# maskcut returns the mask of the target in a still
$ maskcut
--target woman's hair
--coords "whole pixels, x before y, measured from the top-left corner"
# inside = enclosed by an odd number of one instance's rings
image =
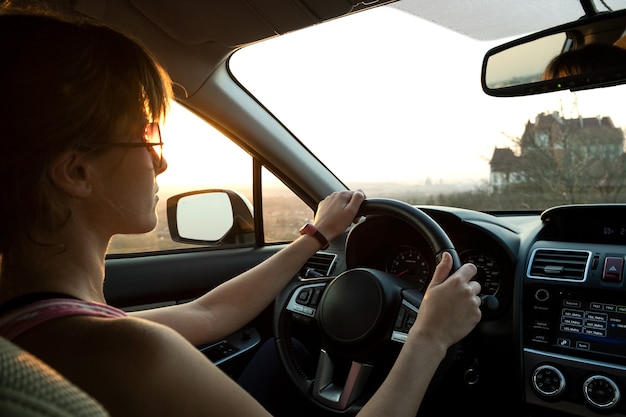
[[[550,62],[544,71],[542,79],[547,80],[575,75],[586,74],[596,71],[619,67],[626,68],[626,50],[616,46],[608,44],[590,44],[578,49],[573,49],[557,56]]]
[[[61,226],[70,216],[64,195],[49,181],[47,173],[50,161],[64,150],[96,150],[99,144],[114,141],[139,123],[163,120],[172,94],[170,81],[166,73],[145,48],[121,33],[94,23],[80,22],[32,13],[0,13],[0,254],[6,254],[20,236],[29,236],[32,227],[56,228]]]

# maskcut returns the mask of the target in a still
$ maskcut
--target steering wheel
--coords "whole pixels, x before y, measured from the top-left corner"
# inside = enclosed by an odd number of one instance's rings
[[[274,330],[279,357],[292,381],[306,397],[321,408],[338,413],[353,413],[360,409],[386,375],[408,335],[408,331],[415,320],[423,295],[414,284],[389,273],[371,268],[354,268],[346,271],[335,277],[325,277],[293,280],[276,299]],[[361,206],[358,216],[386,215],[403,221],[421,233],[438,261],[444,251],[452,254],[454,272],[461,266],[461,261],[450,239],[439,225],[424,212],[407,203],[390,199],[366,199]],[[294,320],[318,328],[321,337],[317,364],[306,370],[297,355],[292,340],[291,330]],[[444,362],[449,362],[455,351],[451,348]],[[373,358],[388,358],[381,362]]]

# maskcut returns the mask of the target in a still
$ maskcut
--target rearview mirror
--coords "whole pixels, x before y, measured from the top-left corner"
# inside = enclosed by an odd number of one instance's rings
[[[529,95],[562,90],[569,90],[573,91],[622,84],[626,82],[626,11],[619,11],[597,15],[521,38],[492,49],[485,55],[482,68],[482,88],[488,95],[504,97]]]
[[[173,240],[177,242],[207,245],[212,246],[224,244],[242,244],[254,242],[254,222],[251,205],[246,198],[231,190],[214,189],[188,192],[170,197],[167,201],[167,215],[170,234]]]

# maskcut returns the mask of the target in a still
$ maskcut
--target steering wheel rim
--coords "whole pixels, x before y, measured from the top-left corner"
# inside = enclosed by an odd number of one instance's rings
[[[368,399],[362,391],[372,369],[365,359],[373,348],[365,345],[380,343],[381,331],[373,330],[377,326],[382,327],[382,331],[386,331],[390,321],[399,318],[388,318],[389,314],[383,310],[399,307],[409,312],[421,302],[422,293],[398,282],[395,276],[384,272],[365,268],[356,268],[341,273],[337,277],[301,280],[295,280],[286,287],[277,298],[275,307],[274,332],[278,354],[287,374],[298,390],[319,407],[335,413],[356,413]],[[401,220],[419,232],[424,238],[439,263],[443,252],[451,253],[453,262],[452,273],[461,266],[460,258],[451,240],[438,223],[420,209],[398,200],[377,198],[364,200],[360,208],[358,216],[386,215]],[[323,339],[315,377],[311,379],[301,367],[293,347],[290,333],[291,319],[300,316],[302,307],[307,320],[315,321],[320,327]],[[353,360],[344,385],[336,386],[332,383],[333,363],[330,355],[334,352]],[[307,306],[294,305],[294,300],[305,291],[320,299],[313,312],[306,310]],[[375,310],[360,326],[355,324],[365,310],[352,304],[367,305]],[[345,317],[345,322],[350,324],[342,326],[327,317]],[[402,331],[396,334],[395,330],[391,333],[396,342],[405,337]],[[361,286],[357,291],[351,290],[353,285]],[[338,303],[331,299],[351,300]],[[450,349],[447,359],[451,356],[454,349]],[[350,358],[354,351],[361,352]],[[313,295],[322,291],[322,295]]]
[[[359,211],[359,216],[378,215],[386,215],[394,217],[404,221],[415,228],[424,238],[429,245],[438,262],[439,262],[444,251],[451,254],[453,262],[451,273],[460,268],[461,264],[460,258],[452,242],[440,225],[424,212],[416,207],[404,202],[398,200],[382,198],[376,199],[368,199],[363,202]]]

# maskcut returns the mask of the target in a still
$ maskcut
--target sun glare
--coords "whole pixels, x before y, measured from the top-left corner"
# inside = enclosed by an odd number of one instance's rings
[[[163,154],[168,163],[168,169],[158,177],[158,181],[161,186],[214,187],[226,178],[232,183],[243,182],[249,182],[251,176],[249,156],[245,155],[240,148],[210,125],[176,102],[172,102],[171,110],[165,123],[162,127],[164,146]]]

